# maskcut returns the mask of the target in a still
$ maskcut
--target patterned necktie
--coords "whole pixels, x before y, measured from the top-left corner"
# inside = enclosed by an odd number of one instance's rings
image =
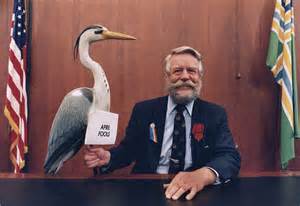
[[[186,133],[185,120],[183,115],[183,111],[186,109],[184,105],[177,105],[175,108],[177,112],[174,119],[173,141],[172,146],[172,151],[170,161],[169,174],[174,174],[184,170],[185,157],[186,141]]]

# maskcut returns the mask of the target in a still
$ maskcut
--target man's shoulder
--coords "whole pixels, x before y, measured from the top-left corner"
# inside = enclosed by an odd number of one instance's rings
[[[161,107],[164,103],[168,103],[167,102],[168,97],[166,96],[160,96],[162,97],[158,97],[150,99],[144,100],[137,102],[135,106],[138,107],[150,107],[160,105]]]
[[[161,113],[165,112],[167,105],[167,96],[163,96],[165,97],[159,97],[145,100],[137,102],[134,106],[132,112],[133,114],[137,115],[141,115],[144,117],[153,115],[155,113]]]
[[[211,102],[201,99],[197,98],[199,99],[196,99],[195,104],[196,105],[200,107],[204,110],[209,112],[214,111],[218,112],[223,111],[225,111],[224,107],[218,104]]]

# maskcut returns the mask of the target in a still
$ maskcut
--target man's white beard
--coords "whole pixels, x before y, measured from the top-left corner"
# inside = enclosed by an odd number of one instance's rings
[[[167,82],[167,89],[170,96],[176,105],[177,104],[181,104],[185,105],[191,102],[197,98],[199,96],[201,88],[201,83],[195,84],[191,81],[190,80],[186,82],[179,81],[175,83],[173,83]],[[178,88],[183,86],[192,88],[191,89],[191,92],[188,94],[184,96],[179,95],[176,91],[177,89]]]

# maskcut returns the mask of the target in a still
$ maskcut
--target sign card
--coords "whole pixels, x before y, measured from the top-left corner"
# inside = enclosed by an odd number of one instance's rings
[[[88,117],[88,122],[85,139],[85,144],[90,145],[110,145],[115,144],[116,137],[117,133],[118,121],[118,114],[108,112],[104,111],[95,111],[97,112],[90,113]]]

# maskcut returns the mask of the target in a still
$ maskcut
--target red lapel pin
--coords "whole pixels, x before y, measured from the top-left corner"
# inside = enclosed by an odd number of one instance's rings
[[[192,132],[192,133],[194,137],[198,142],[203,138],[204,130],[204,125],[201,123],[196,123],[193,125]]]

